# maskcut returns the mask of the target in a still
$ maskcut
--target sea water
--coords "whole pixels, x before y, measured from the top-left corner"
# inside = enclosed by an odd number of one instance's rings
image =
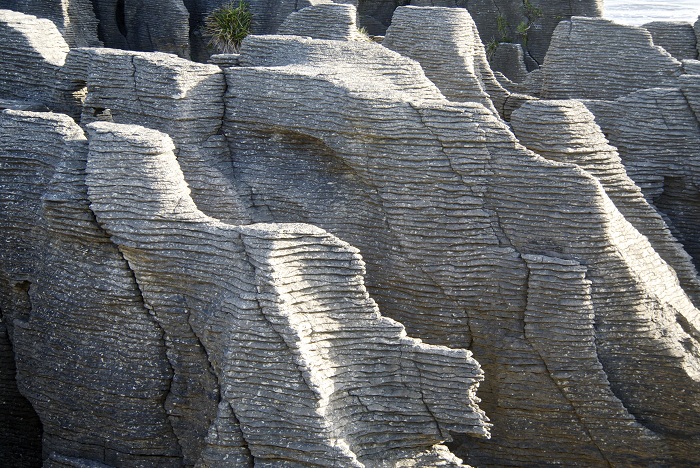
[[[684,21],[692,24],[697,20],[700,13],[700,0],[639,0],[635,1],[625,0],[604,0],[604,17],[615,21],[619,23],[638,26],[653,21]]]

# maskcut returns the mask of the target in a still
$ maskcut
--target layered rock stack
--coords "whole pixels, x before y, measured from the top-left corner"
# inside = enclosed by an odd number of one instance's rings
[[[197,63],[167,53],[68,47],[57,26],[31,16],[3,10],[0,20],[0,70],[8,70],[0,95],[10,109],[0,112],[0,457],[19,467],[189,466],[208,467],[273,466],[431,467],[436,466],[697,466],[700,462],[700,383],[700,288],[693,258],[697,261],[697,209],[700,85],[689,58],[683,64],[653,43],[649,31],[578,17],[560,25],[541,74],[543,99],[510,93],[495,80],[473,20],[464,8],[399,7],[382,45],[359,39],[353,6],[316,2],[277,2],[267,24],[286,35],[248,36],[238,54],[216,58],[222,67]],[[135,12],[170,5],[180,18],[166,26],[180,29],[187,14],[172,3],[119,2],[110,5],[123,13],[112,25],[127,40]],[[373,11],[394,11],[395,6],[376,1]],[[67,113],[25,111],[29,99],[35,107]],[[195,6],[201,13],[214,4],[203,1]],[[616,51],[600,39],[617,40]]]

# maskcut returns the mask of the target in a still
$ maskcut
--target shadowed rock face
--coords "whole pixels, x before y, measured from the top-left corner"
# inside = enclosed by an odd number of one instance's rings
[[[177,466],[198,464],[202,466],[274,466],[281,460],[330,466],[342,460],[344,466],[391,466],[410,460],[420,466],[461,466],[461,461],[439,444],[454,432],[488,436],[488,427],[474,395],[482,374],[470,352],[425,344],[407,337],[401,324],[382,317],[362,286],[363,262],[357,250],[318,228],[304,225],[227,225],[205,215],[193,204],[167,135],[141,127],[101,122],[89,124],[89,146],[79,127],[66,116],[5,111],[0,117],[0,163],[15,165],[24,178],[8,177],[2,184],[5,197],[31,188],[37,196],[27,201],[34,210],[2,209],[6,235],[21,238],[23,213],[34,230],[25,250],[7,243],[0,254],[4,291],[22,278],[28,283],[31,308],[3,293],[3,323],[12,323],[9,333],[18,365],[18,387],[35,408],[43,425],[43,449],[49,466]],[[27,136],[19,141],[11,137],[16,131]],[[37,132],[48,141],[35,140]]]
[[[0,70],[0,95],[5,99],[28,101],[37,101],[49,105],[58,105],[57,86],[58,71],[64,64],[69,48],[54,24],[48,20],[8,10],[0,10],[0,24],[2,63]]]
[[[629,175],[641,189],[645,196],[666,218],[672,232],[682,243],[697,265],[700,258],[697,235],[700,226],[699,169],[700,165],[698,113],[699,90],[697,75],[682,74],[683,68],[680,63],[651,42],[651,37],[645,29],[619,25],[603,20],[574,18],[569,22],[563,22],[555,34],[546,61],[542,94],[547,97],[584,99],[609,141],[616,147]]]
[[[18,386],[23,395],[31,402],[43,425],[43,451],[46,457],[53,453],[98,461],[114,466],[143,464],[147,461],[155,466],[171,466],[182,454],[163,405],[171,387],[172,371],[166,359],[162,332],[143,303],[140,293],[126,262],[107,236],[97,225],[89,209],[84,177],[87,142],[80,129],[68,116],[14,112],[2,113],[0,157],[4,165],[12,165],[21,178],[5,178],[2,185],[5,196],[17,197],[30,188],[36,198],[24,200],[23,214],[18,213],[9,202],[3,202],[3,235],[23,241],[4,244],[2,253],[3,291],[24,280],[30,307],[22,307],[22,301],[10,300],[3,312],[15,354]],[[20,223],[22,219],[33,228],[29,231]],[[205,418],[205,412],[199,411],[198,418]]]
[[[674,238],[660,215],[644,198],[641,191],[628,176],[616,149],[609,145],[593,116],[581,102],[564,100],[550,101],[530,101],[512,113],[511,123],[515,134],[521,143],[538,154],[550,160],[575,164],[596,177],[602,184],[608,195],[628,221],[641,233],[647,237],[657,253],[675,270],[685,291],[690,295],[696,305],[700,303],[700,282],[691,258]]]
[[[386,314],[405,323],[410,332],[432,343],[471,347],[487,376],[479,395],[494,425],[491,442],[460,439],[455,451],[474,464],[582,463],[586,464],[671,462],[693,464],[686,451],[696,436],[697,422],[688,423],[682,409],[693,405],[686,392],[696,392],[698,312],[678,285],[676,276],[641,234],[621,215],[597,180],[575,166],[550,163],[521,148],[507,128],[482,105],[450,103],[434,92],[420,74],[409,73],[413,62],[402,62],[379,47],[272,37],[250,39],[242,50],[241,62],[248,67],[227,69],[226,129],[240,186],[248,187],[255,221],[302,221],[314,223],[360,247],[368,263],[368,287]],[[558,337],[559,320],[549,316],[553,307],[577,323],[585,339],[578,355],[565,350],[566,336]],[[683,390],[669,382],[670,374],[683,381]],[[377,76],[383,76],[382,99],[378,99]],[[391,64],[392,74],[383,73],[379,64]],[[668,396],[668,406],[657,399],[659,392]],[[633,375],[650,375],[643,384]],[[577,322],[585,309],[588,322]]]
[[[682,22],[670,22],[658,21],[645,24],[642,27],[648,30],[652,36],[654,44],[662,47],[677,60],[689,59],[693,60],[698,57],[698,50],[696,46],[697,40],[693,27],[690,23]]]
[[[8,9],[51,20],[56,25],[70,47],[92,47],[103,46],[97,37],[97,20],[93,11],[93,6],[91,0],[0,0],[0,8]]]

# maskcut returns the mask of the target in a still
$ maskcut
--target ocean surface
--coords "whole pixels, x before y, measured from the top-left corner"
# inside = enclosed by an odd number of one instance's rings
[[[615,21],[619,23],[638,26],[651,21],[683,21],[694,23],[700,14],[700,0],[641,0],[637,1],[621,0],[604,0],[604,17]]]

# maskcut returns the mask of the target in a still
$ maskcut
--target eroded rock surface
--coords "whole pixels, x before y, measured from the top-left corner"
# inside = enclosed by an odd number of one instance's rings
[[[574,166],[548,162],[523,149],[499,119],[479,103],[449,103],[415,73],[408,74],[413,62],[400,62],[378,49],[354,47],[331,41],[308,41],[292,38],[255,38],[244,45],[240,62],[248,67],[226,69],[228,86],[226,126],[239,184],[247,188],[256,221],[302,221],[314,223],[360,247],[368,263],[368,287],[386,314],[403,322],[412,333],[436,344],[469,345],[484,368],[487,377],[479,395],[494,425],[492,441],[458,440],[457,453],[473,464],[582,463],[592,465],[623,462],[693,463],[687,451],[697,436],[695,422],[688,424],[684,413],[698,389],[695,380],[698,314],[674,275],[645,238],[620,213],[597,180]],[[564,311],[569,278],[580,278],[584,269],[586,281],[578,280],[579,301],[589,300],[594,315],[584,333],[595,337],[595,351],[556,359],[568,373],[550,372],[545,335],[540,327],[559,327],[536,303],[557,302]],[[528,289],[533,271],[569,271],[542,292]],[[576,374],[573,358],[589,361],[583,368],[604,369],[599,374]],[[605,393],[605,416],[589,403],[597,391]],[[574,395],[569,389],[578,375],[591,386]],[[391,63],[392,74],[376,72],[365,64]],[[375,76],[385,77],[379,94]],[[670,383],[668,375],[685,382],[679,386]],[[660,393],[668,396],[668,406],[657,399]],[[642,385],[634,375],[650,376]],[[632,454],[628,447],[643,439]],[[348,74],[353,63],[363,64]]]
[[[51,20],[57,27],[70,47],[93,47],[102,46],[102,42],[97,39],[97,28],[98,22],[93,11],[92,1],[88,0],[0,0],[0,8],[7,9]]]
[[[676,87],[678,77],[681,73],[681,64],[664,51],[654,47],[650,33],[642,28],[617,24],[606,19],[575,17],[568,21],[562,21],[554,32],[551,44],[545,60],[544,74],[543,97],[549,99],[581,98],[586,99],[615,99],[638,90],[655,87]]]
[[[694,61],[698,56],[697,39],[692,25],[685,22],[670,22],[658,21],[645,24],[642,27],[646,29],[651,33],[654,44],[662,47],[670,54],[678,60],[690,59]]]
[[[57,105],[59,99],[57,87],[58,72],[65,62],[69,47],[54,24],[49,20],[8,10],[0,10],[0,68],[0,95],[5,99],[24,101],[37,101],[44,104]]]
[[[204,216],[187,196],[187,188],[165,135],[135,127],[99,123],[90,125],[89,193],[98,221],[103,224],[130,263],[156,317],[181,315],[183,307],[190,315],[188,323],[202,341],[222,392],[221,401],[230,404],[256,465],[272,465],[283,460],[304,464],[366,466],[412,458],[448,437],[446,430],[486,435],[483,415],[472,403],[475,384],[481,378],[478,366],[467,352],[426,345],[406,337],[402,325],[382,317],[362,286],[363,263],[356,250],[312,225],[255,225],[235,227]],[[461,376],[449,387],[440,386],[442,372]],[[125,150],[122,158],[111,157],[116,138]],[[441,459],[437,451],[422,464],[437,463]],[[381,442],[369,434],[382,433]],[[123,196],[115,195],[117,187],[122,189]],[[136,229],[131,219],[140,220]]]

